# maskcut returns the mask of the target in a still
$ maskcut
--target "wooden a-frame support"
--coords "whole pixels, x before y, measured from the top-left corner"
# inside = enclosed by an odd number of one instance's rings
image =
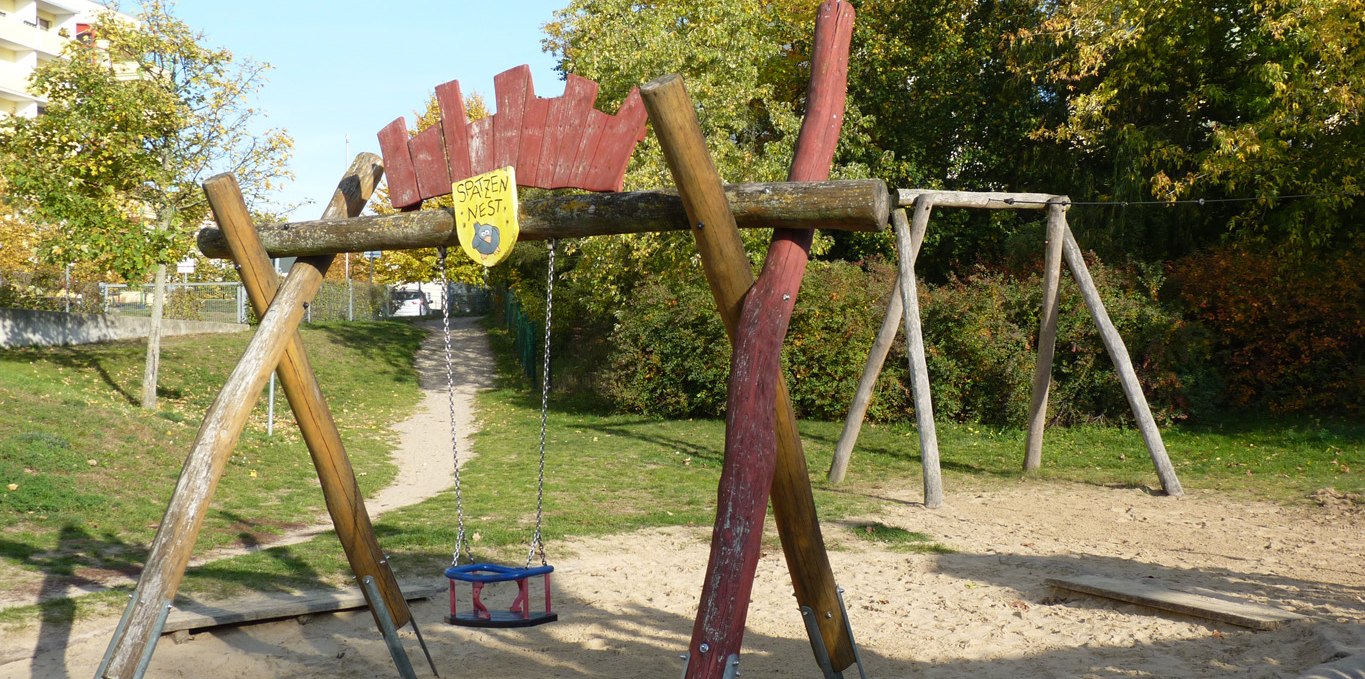
[[[222,174],[206,182],[205,189],[218,221],[227,235],[251,302],[263,320],[245,352],[206,414],[184,466],[120,629],[112,637],[101,676],[107,679],[126,679],[140,675],[156,645],[159,625],[174,598],[222,471],[271,372],[277,372],[318,472],[328,510],[357,579],[372,577],[396,627],[411,620],[410,611],[375,537],[359,488],[333,419],[320,390],[297,333],[307,305],[319,289],[333,256],[299,259],[282,285],[256,235],[234,178]],[[383,173],[382,164],[374,154],[360,154],[342,179],[324,213],[324,218],[354,217],[360,213]]]
[[[694,679],[736,676],[767,506],[770,496],[797,598],[812,636],[811,642],[824,675],[831,678],[858,662],[854,640],[823,543],[794,412],[780,369],[780,350],[808,257],[812,232],[776,229],[759,280],[754,280],[733,217],[681,78],[669,75],[640,87],[645,105],[685,207],[710,287],[734,347],[727,401],[727,435],[710,556],[683,676]],[[822,3],[817,17],[808,105],[789,179],[795,181],[827,178],[842,122],[848,59],[854,12],[849,4],[837,0]]]
[[[220,228],[200,231],[201,249],[210,257],[232,251],[263,322],[200,429],[200,440],[189,456],[129,610],[128,621],[111,641],[107,677],[135,677],[154,647],[158,611],[166,609],[181,578],[210,497],[249,411],[272,368],[278,364],[287,390],[313,394],[315,414],[291,400],[301,425],[316,418],[334,440],[336,431],[294,337],[304,310],[335,253],[373,249],[396,238],[407,248],[459,244],[450,212],[413,212],[391,218],[339,219],[341,214],[331,209],[322,221],[255,231],[229,176],[205,184]],[[698,149],[710,173],[695,179],[678,178],[682,200],[662,194],[586,197],[524,205],[540,224],[521,233],[521,239],[650,231],[632,217],[632,207],[642,207],[649,227],[694,229],[724,319],[732,331],[738,322],[740,303],[753,280],[736,231],[736,217],[746,226],[777,226],[775,250],[780,283],[769,285],[773,294],[800,282],[811,228],[877,230],[884,227],[891,200],[883,183],[873,180],[722,187],[709,160],[692,108],[678,80],[676,93],[683,95],[654,119],[658,128],[673,128],[668,116],[691,117],[692,130],[678,138]],[[722,505],[744,502],[744,520],[760,529],[769,491],[796,593],[821,667],[829,678],[856,662],[856,648],[823,542],[793,412],[775,364],[753,375],[774,393],[754,401],[776,418],[752,418],[776,440],[776,457],[762,445],[746,456],[727,453],[748,476],[723,490]],[[817,41],[844,53],[840,60],[816,56],[816,71],[835,71],[839,97],[811,107],[814,142],[803,125],[801,144],[809,148],[794,161],[792,180],[826,177],[842,114],[843,81],[852,15],[851,6],[838,0],[822,4]],[[348,555],[359,577],[397,587],[378,547],[338,439],[330,456],[319,456],[308,429],[304,432],[320,472],[345,476],[326,497]],[[738,654],[748,598],[724,594],[725,587],[705,591],[697,629],[708,628],[703,619],[720,621],[726,630],[716,639]],[[438,165],[418,158],[435,136],[403,147],[410,176],[403,181],[421,193],[440,190],[424,172]],[[757,546],[744,539],[733,541],[713,561],[723,572],[747,570],[751,581]],[[268,257],[303,255],[270,303],[277,280],[259,267]],[[382,601],[400,627],[411,618],[402,596],[385,593]],[[471,127],[471,150],[481,138],[510,153],[526,143],[501,145],[506,136]],[[727,668],[700,661],[687,676],[722,676]],[[791,305],[782,305],[772,320],[784,327]],[[586,141],[571,150],[580,166]],[[704,194],[706,209],[697,213],[693,201]],[[618,172],[614,164],[589,173]],[[598,149],[618,144],[603,137]],[[549,173],[547,158],[536,161]],[[708,218],[715,227],[701,233]],[[831,106],[839,112],[831,126]],[[353,218],[364,201],[348,212]],[[354,527],[343,531],[348,516]],[[687,213],[680,223],[677,208]]]
[[[932,509],[942,505],[943,495],[937,445],[920,322],[914,264],[927,227],[929,213],[934,207],[1045,210],[1047,214],[1043,293],[1037,358],[1032,380],[1024,468],[1027,472],[1040,467],[1057,327],[1057,310],[1061,265],[1064,260],[1077,285],[1108,352],[1165,494],[1179,497],[1183,492],[1139,382],[1126,347],[1109,317],[1066,220],[1069,198],[1044,194],[985,192],[946,192],[902,189],[898,194],[899,209],[893,216],[897,234],[899,271],[898,284],[893,288],[884,320],[873,345],[839,439],[828,475],[829,482],[843,481],[877,378],[903,318],[908,343],[908,357],[922,458],[925,506]],[[907,230],[904,226],[903,207],[914,206],[914,224]]]

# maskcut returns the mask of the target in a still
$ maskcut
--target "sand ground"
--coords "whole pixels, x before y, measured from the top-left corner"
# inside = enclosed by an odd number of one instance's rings
[[[1241,501],[1195,488],[1178,500],[1140,490],[1030,481],[974,488],[948,487],[945,507],[930,512],[918,504],[918,489],[887,486],[869,491],[888,501],[885,512],[823,527],[866,669],[870,677],[1296,677],[1333,657],[1365,651],[1365,510],[1327,491],[1305,507]],[[521,630],[483,631],[444,625],[445,600],[418,603],[413,609],[443,677],[675,677],[681,670],[708,553],[709,528],[673,528],[552,544],[558,622]],[[397,677],[369,614],[361,611],[202,632],[180,643],[162,639],[146,677]],[[774,547],[759,562],[740,667],[743,677],[818,676],[781,552]],[[1256,631],[1055,590],[1044,579],[1078,573],[1147,580],[1179,589],[1277,606],[1309,617],[1276,630]],[[116,619],[47,625],[6,635],[0,642],[0,679],[92,677]],[[875,521],[927,534],[954,552],[945,554],[903,553],[865,542],[851,533],[859,521]],[[419,676],[429,676],[410,628],[403,633]]]

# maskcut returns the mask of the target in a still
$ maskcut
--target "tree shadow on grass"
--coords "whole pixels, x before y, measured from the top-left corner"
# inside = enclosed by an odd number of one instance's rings
[[[77,602],[71,597],[77,593],[106,590],[109,576],[137,577],[147,552],[144,548],[126,543],[108,532],[97,537],[82,527],[67,524],[58,531],[56,546],[50,550],[41,549],[34,545],[7,539],[0,539],[0,555],[16,560],[24,567],[41,571],[44,577],[31,596],[40,609],[40,625],[37,643],[38,648],[63,649],[70,643],[72,625],[77,613]],[[66,679],[63,671],[57,674],[43,673],[43,679]]]

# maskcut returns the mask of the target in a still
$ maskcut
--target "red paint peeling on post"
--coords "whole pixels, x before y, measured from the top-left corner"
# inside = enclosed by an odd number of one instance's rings
[[[777,229],[762,271],[743,304],[731,365],[727,404],[727,434],[724,465],[718,491],[718,509],[707,573],[689,650],[688,679],[718,679],[725,674],[729,656],[740,651],[761,542],[762,527],[776,463],[775,407],[781,348],[809,255],[813,230]],[[828,179],[842,124],[854,11],[851,5],[837,0],[822,3],[817,17],[808,108],[789,175],[790,181],[816,181]]]

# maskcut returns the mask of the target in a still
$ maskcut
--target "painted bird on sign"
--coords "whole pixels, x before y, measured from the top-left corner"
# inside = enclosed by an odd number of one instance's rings
[[[492,256],[497,250],[500,243],[500,230],[495,226],[481,223],[477,223],[474,228],[474,237],[472,246],[476,251],[485,256]]]

